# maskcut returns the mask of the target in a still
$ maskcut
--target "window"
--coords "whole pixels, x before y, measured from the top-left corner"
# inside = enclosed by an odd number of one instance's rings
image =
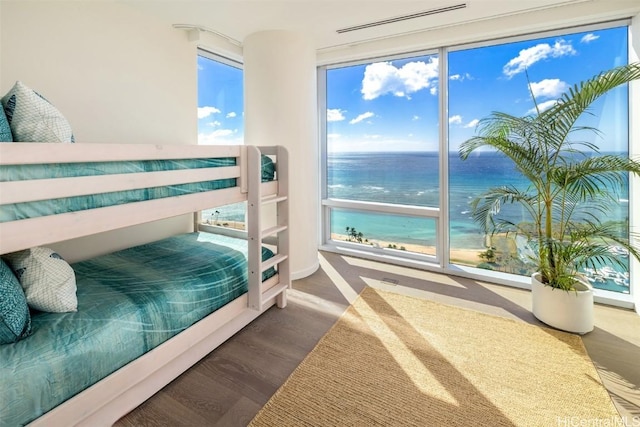
[[[243,88],[243,72],[240,64],[204,51],[199,51],[198,59],[198,144],[213,145],[244,145]],[[245,223],[246,203],[240,203],[203,211],[201,219],[204,224],[244,230]]]
[[[494,111],[503,111],[519,116],[535,113],[531,92],[541,110],[553,104],[557,98],[570,87],[602,71],[627,63],[627,27],[616,27],[606,29],[578,32],[495,45],[455,50],[448,54],[449,156],[449,227],[451,262],[464,265],[528,276],[534,272],[527,255],[528,250],[524,238],[497,236],[483,236],[471,219],[469,202],[472,196],[494,186],[521,186],[526,184],[508,160],[493,152],[481,152],[463,162],[458,158],[457,149],[461,142],[472,136],[477,121]],[[594,139],[594,135],[573,135],[574,140],[584,137],[599,147],[600,151],[628,155],[628,102],[626,88],[618,88],[596,102],[591,110],[592,116],[584,115],[581,124],[597,127],[603,132],[600,138]],[[586,275],[595,287],[618,292],[629,292],[628,265],[626,271],[605,270],[601,275]],[[623,189],[619,209],[611,220],[628,221],[628,187]],[[506,205],[500,214],[517,223],[525,220],[515,206]]]
[[[198,57],[198,144],[240,145],[244,144],[243,91],[243,73],[241,65],[230,60],[201,51]]]
[[[330,250],[357,250],[365,256],[395,261],[483,278],[525,277],[531,274],[522,242],[515,239],[483,236],[478,225],[472,221],[470,202],[474,195],[497,185],[523,185],[523,181],[512,165],[494,152],[480,152],[462,163],[458,155],[459,144],[473,135],[478,121],[493,111],[505,111],[519,116],[533,112],[532,92],[540,108],[545,108],[569,87],[602,71],[628,62],[628,23],[618,22],[563,31],[441,49],[435,54],[380,59],[375,61],[325,67],[320,69],[321,83],[326,89],[326,102],[323,194],[324,248]],[[601,151],[629,155],[629,102],[627,88],[618,88],[597,102],[582,123],[602,130],[602,137],[593,141]],[[619,293],[630,293],[628,269],[590,277],[595,288]],[[611,219],[628,223],[630,198],[627,185],[621,192],[619,209]],[[515,221],[525,217],[515,207],[507,206],[503,212]]]
[[[374,250],[402,251],[419,255],[436,255],[436,231],[434,215],[439,205],[438,116],[438,55],[424,55],[330,69],[326,72],[327,131],[326,186],[325,213],[331,225],[329,236],[331,240],[362,245]]]

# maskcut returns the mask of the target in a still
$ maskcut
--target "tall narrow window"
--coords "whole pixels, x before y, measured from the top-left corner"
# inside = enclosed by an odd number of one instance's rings
[[[459,159],[457,151],[460,143],[473,135],[478,120],[489,115],[493,111],[502,111],[518,116],[536,114],[533,97],[541,111],[553,105],[558,97],[572,86],[602,71],[627,63],[627,27],[610,28],[453,51],[448,54],[449,156],[449,214],[450,258],[452,263],[529,276],[533,268],[528,256],[530,251],[524,238],[503,235],[483,236],[478,225],[472,222],[470,200],[491,186],[526,186],[527,182],[504,156],[489,151],[473,153],[472,157],[463,162]],[[578,125],[593,126],[601,131],[600,135],[578,133],[570,136],[574,141],[585,140],[598,146],[600,151],[628,155],[628,94],[626,86],[610,92],[596,102]],[[585,273],[596,288],[629,293],[629,270],[605,269],[597,275]],[[628,223],[629,213],[628,185],[621,189],[619,208],[609,219]],[[527,216],[513,205],[502,207],[501,214],[514,223],[526,221]],[[620,231],[628,235],[628,228]],[[611,251],[620,250],[613,245]]]
[[[243,71],[239,63],[200,50],[198,57],[198,144],[207,145],[244,145],[243,82]],[[202,220],[204,224],[236,229],[244,229],[246,209],[246,203],[238,203],[233,205],[223,206],[202,212]]]
[[[326,72],[327,138],[325,216],[330,224],[330,239],[335,242],[344,242],[360,245],[363,250],[386,251],[399,251],[421,255],[436,255],[436,217],[439,204],[438,130],[438,55],[419,56],[330,69]]]
[[[243,71],[240,64],[203,52],[198,57],[198,144],[239,145],[244,144],[243,91]]]

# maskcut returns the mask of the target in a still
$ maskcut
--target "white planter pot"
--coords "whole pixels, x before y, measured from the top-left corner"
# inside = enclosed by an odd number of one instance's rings
[[[549,326],[565,331],[580,334],[584,334],[593,330],[594,326],[593,303],[593,289],[589,284],[578,280],[575,286],[576,291],[566,291],[546,286],[539,281],[540,273],[534,273],[531,278],[532,294],[532,311],[535,317]]]

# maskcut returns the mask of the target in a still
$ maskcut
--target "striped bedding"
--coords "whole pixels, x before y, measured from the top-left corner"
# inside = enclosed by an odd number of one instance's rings
[[[197,232],[172,237],[73,264],[77,283],[78,311],[71,313],[52,313],[32,312],[33,334],[15,344],[0,345],[0,426],[22,425],[35,419],[76,394],[182,331],[247,291],[247,241],[223,236]],[[263,259],[270,257],[273,252],[263,247]],[[272,268],[263,274],[263,280],[276,273]]]
[[[220,179],[218,180],[106,193],[98,193],[85,196],[71,197],[2,205],[0,211],[0,222],[4,222],[84,210],[128,203],[176,196],[233,187],[237,186],[236,179]],[[58,164],[8,165],[0,166],[0,182],[103,175],[192,169],[231,166],[236,166],[236,158],[223,158],[168,160],[155,160]],[[275,175],[275,165],[269,157],[262,155],[262,181],[272,181]]]

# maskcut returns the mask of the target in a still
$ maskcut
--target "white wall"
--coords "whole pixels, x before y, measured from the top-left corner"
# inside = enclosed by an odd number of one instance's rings
[[[188,41],[185,33],[127,6],[112,2],[60,1],[3,1],[1,2],[0,29],[0,95],[6,93],[17,80],[21,80],[51,101],[70,120],[77,142],[191,144],[197,143],[197,76],[196,45]],[[98,254],[190,230],[191,218],[185,217],[79,240],[73,244],[58,245],[57,249],[71,262]]]
[[[318,224],[319,204],[316,65],[315,50],[309,38],[297,32],[269,30],[250,34],[244,41],[245,131],[245,143],[252,145],[283,145],[289,151],[290,163],[289,178],[289,221],[291,268],[291,279],[306,277],[318,269]]]
[[[636,0],[591,0],[540,10],[536,10],[526,13],[476,21],[462,24],[438,27],[425,31],[408,33],[392,37],[360,43],[355,43],[337,48],[318,50],[318,65],[324,65],[388,55],[434,49],[441,47],[485,41],[503,37],[526,34],[624,18],[628,18],[637,15],[640,10],[640,3]]]

